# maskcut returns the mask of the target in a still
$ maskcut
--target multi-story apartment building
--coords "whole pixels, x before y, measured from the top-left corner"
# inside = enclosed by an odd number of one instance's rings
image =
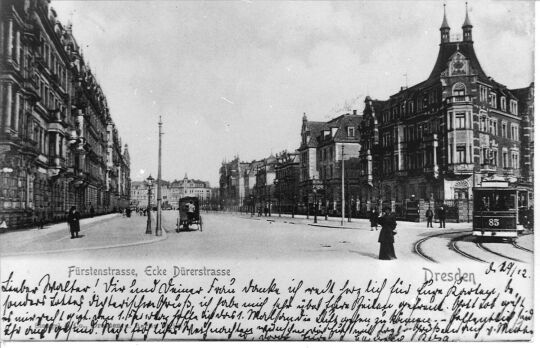
[[[468,200],[472,193],[472,188],[485,177],[496,175],[511,180],[522,177],[523,143],[521,139],[523,129],[532,129],[520,109],[519,94],[527,94],[527,102],[532,105],[532,86],[521,92],[509,89],[486,74],[482,68],[474,50],[471,22],[467,10],[462,28],[462,39],[452,40],[445,12],[440,30],[440,45],[438,57],[428,78],[424,81],[411,87],[405,87],[387,100],[379,101],[366,98],[363,120],[360,129],[362,146],[360,151],[362,187],[360,197],[366,205],[387,205],[398,211],[405,211],[404,205],[411,201],[423,200],[431,204],[454,204],[448,200]],[[455,206],[455,215],[465,221],[472,210],[468,205]],[[419,206],[420,217],[424,216],[422,206]],[[529,157],[527,167],[531,163]]]
[[[239,210],[245,198],[244,172],[248,168],[250,164],[245,162],[241,162],[237,155],[231,162],[223,161],[220,170],[220,179],[219,183],[220,187],[220,199],[222,208]]]
[[[209,201],[212,197],[212,193],[209,182],[195,179],[189,179],[186,172],[183,180],[176,180],[172,181],[168,187],[168,196],[169,204],[174,208],[178,208],[178,203],[181,198],[186,197],[197,197],[201,203]]]
[[[279,207],[280,211],[290,213],[297,211],[297,203],[299,198],[297,192],[299,185],[300,155],[296,152],[291,153],[284,151],[277,155],[277,162],[275,166],[275,191],[274,189],[275,200]]]
[[[342,163],[357,157],[360,149],[360,141],[359,126],[362,118],[354,109],[352,114],[345,114],[326,122],[309,121],[304,113],[301,131],[301,142],[298,152],[300,157],[299,178],[299,189],[298,196],[300,200],[300,210],[304,211],[309,207],[316,206],[317,212],[323,207],[332,212],[341,210],[343,178],[348,176],[342,174]],[[345,172],[348,166],[345,165]]]
[[[276,190],[275,189],[276,170],[277,158],[273,155],[270,156],[260,161],[257,170],[255,180],[254,192],[255,204],[263,210],[268,212],[272,212],[276,206],[276,203],[274,199]]]
[[[3,0],[0,4],[0,110],[1,117],[0,148],[0,160],[2,189],[0,193],[0,214],[10,227],[26,225],[39,218],[50,220],[62,219],[70,206],[75,205],[84,214],[109,212],[114,207],[105,204],[104,198],[107,188],[105,182],[106,160],[106,121],[109,117],[105,96],[86,64],[69,26],[65,27],[60,23],[54,10],[46,0],[21,1]],[[129,158],[122,157],[123,176],[129,178]],[[124,186],[124,199],[129,198],[125,190],[128,181],[119,185]]]

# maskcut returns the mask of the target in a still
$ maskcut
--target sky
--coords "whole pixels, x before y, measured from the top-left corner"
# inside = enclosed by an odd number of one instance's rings
[[[56,1],[51,3],[64,24],[71,20],[74,33],[85,57],[107,97],[109,107],[123,143],[129,146],[132,180],[141,180],[151,174],[156,178],[158,162],[158,119],[161,114],[163,122],[163,139],[162,179],[182,179],[187,172],[188,177],[208,181],[215,187],[219,181],[219,168],[223,160],[231,160],[238,155],[243,162],[261,159],[285,149],[292,152],[299,147],[302,116],[305,111],[309,120],[325,121],[356,108],[361,113],[366,94],[375,99],[386,99],[406,84],[411,86],[427,78],[435,62],[439,47],[443,8],[443,1],[313,1],[307,2],[293,1]],[[486,74],[510,88],[525,87],[533,81],[534,21],[534,3],[530,1],[476,1],[469,1],[469,16],[473,26],[473,37],[476,53]],[[460,34],[465,15],[465,1],[447,1],[446,12],[452,35]]]

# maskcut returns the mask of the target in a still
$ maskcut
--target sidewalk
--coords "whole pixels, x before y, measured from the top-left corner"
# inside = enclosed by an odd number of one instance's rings
[[[293,218],[288,214],[281,217],[277,214],[270,216],[262,216],[260,217],[255,214],[253,217],[249,214],[244,214],[228,212],[224,213],[218,212],[209,212],[208,215],[213,213],[217,215],[224,214],[234,216],[239,218],[266,221],[272,223],[278,223],[301,224],[317,227],[325,228],[344,229],[352,229],[371,230],[369,219],[353,218],[349,223],[346,217],[343,222],[343,227],[341,224],[341,217],[329,217],[326,221],[324,216],[317,216],[317,223],[314,223],[312,214],[307,220],[306,215],[297,215]],[[433,223],[434,228],[426,228],[426,222],[397,221],[397,230],[409,230],[431,232],[438,232],[458,230],[466,230],[472,228],[472,223],[446,223],[446,228],[440,229],[438,223]]]
[[[81,229],[79,233],[79,238],[72,239],[66,222],[46,226],[44,229],[34,229],[18,230],[0,234],[0,253],[2,257],[18,255],[25,255],[70,252],[97,249],[112,248],[151,243],[165,239],[166,232],[161,237],[157,237],[152,234],[145,234],[146,217],[134,215],[130,218],[123,217],[119,214],[110,214],[92,218],[88,218],[80,221]]]

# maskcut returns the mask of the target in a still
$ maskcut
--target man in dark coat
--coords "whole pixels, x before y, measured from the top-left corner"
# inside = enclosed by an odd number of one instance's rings
[[[377,211],[374,209],[372,209],[369,216],[369,217],[371,229],[372,232],[374,227],[377,232],[378,229],[378,219],[379,217]]]
[[[79,223],[80,217],[79,213],[77,211],[75,206],[72,206],[68,214],[68,218],[67,218],[70,228],[71,238],[77,238],[79,237],[80,225]]]
[[[443,205],[439,209],[438,216],[440,224],[440,228],[445,228],[446,212],[446,211]]]
[[[382,216],[378,218],[378,222],[381,226],[381,230],[378,241],[380,245],[379,259],[384,260],[391,260],[397,258],[395,254],[394,247],[394,231],[397,226],[396,220],[394,216],[390,214],[390,208],[386,207]]]
[[[428,210],[427,210],[425,215],[427,219],[427,225],[428,229],[430,226],[431,228],[433,227],[432,223],[433,219],[433,214],[434,216],[432,209],[431,211],[431,207],[428,207]]]

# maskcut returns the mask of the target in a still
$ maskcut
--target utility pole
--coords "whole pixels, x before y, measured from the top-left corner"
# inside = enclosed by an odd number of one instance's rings
[[[161,202],[162,198],[161,189],[161,170],[162,148],[162,121],[160,115],[158,124],[159,128],[159,141],[158,164],[158,173],[157,196],[157,203],[156,226],[156,236],[162,236],[162,229]]]
[[[345,206],[345,188],[344,179],[345,173],[344,154],[344,144],[342,144],[342,190],[341,211],[341,226],[345,225],[344,224]]]

